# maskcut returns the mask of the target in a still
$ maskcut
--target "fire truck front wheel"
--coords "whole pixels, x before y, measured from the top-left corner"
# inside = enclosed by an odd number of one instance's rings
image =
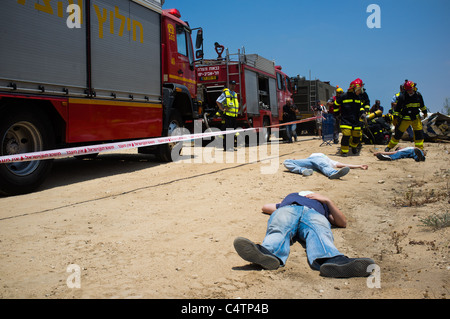
[[[159,145],[157,153],[157,157],[162,161],[169,162],[178,160],[180,155],[183,143],[181,141],[176,143],[170,143]],[[173,110],[170,115],[169,119],[168,126],[167,136],[172,136],[181,135],[183,127],[183,122],[182,118],[180,114],[177,110]]]
[[[23,153],[36,152],[53,148],[53,142],[51,124],[46,116],[30,109],[25,109],[15,110],[11,108],[3,111],[0,115],[0,156],[5,156]],[[38,161],[29,161],[0,164],[0,193],[6,195],[15,195],[28,193],[33,191],[42,184],[50,171],[52,166],[52,160],[42,160]]]

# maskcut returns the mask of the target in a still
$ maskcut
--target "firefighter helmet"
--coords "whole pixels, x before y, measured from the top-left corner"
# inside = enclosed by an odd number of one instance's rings
[[[363,81],[359,78],[358,77],[355,81],[355,82],[360,84],[361,87],[365,86],[364,85]]]
[[[363,84],[361,79],[357,79],[353,81],[350,84],[349,89],[350,91],[355,89],[358,88],[362,88]]]
[[[411,81],[406,81],[404,84],[404,90],[407,91],[413,91],[411,90],[415,91],[416,87],[416,83],[415,83]]]

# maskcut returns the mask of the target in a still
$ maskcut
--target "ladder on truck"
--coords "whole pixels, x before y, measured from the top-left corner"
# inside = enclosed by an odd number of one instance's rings
[[[310,78],[309,85],[309,103],[311,111],[315,112],[314,111],[316,106],[317,94],[317,80],[312,81]]]
[[[239,81],[235,84],[239,86],[239,88],[238,95],[239,101],[239,105],[242,106],[242,93],[241,95],[242,87],[240,84],[241,79],[241,68],[242,60],[245,59],[245,51],[242,55],[240,49],[238,49],[238,51],[239,52],[230,54],[228,47],[226,50],[226,55],[225,59],[227,76],[227,80],[226,84],[228,88],[230,81],[230,76],[233,75],[238,75],[238,77]],[[236,64],[236,62],[231,60],[231,56],[237,56],[238,72],[239,73],[230,73],[230,65],[235,64]]]

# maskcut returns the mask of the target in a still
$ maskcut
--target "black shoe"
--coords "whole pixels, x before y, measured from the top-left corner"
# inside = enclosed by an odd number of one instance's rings
[[[384,151],[387,152],[391,151],[390,150],[389,146],[388,148],[387,146]]]
[[[326,277],[341,278],[362,277],[366,277],[370,275],[370,273],[368,270],[368,266],[376,263],[370,258],[350,258],[341,255],[329,259],[324,262],[320,267],[320,275]]]
[[[379,160],[386,161],[392,161],[392,160],[389,156],[382,154],[378,153],[380,154],[377,154],[376,156]]]
[[[359,146],[355,148],[352,148],[352,153],[355,155],[359,155],[361,150],[362,146]]]
[[[344,167],[334,174],[330,176],[329,175],[329,179],[338,179],[343,176],[344,176],[349,173],[350,169],[349,167]]]
[[[280,268],[280,260],[275,256],[268,251],[264,247],[260,246],[245,238],[237,237],[234,241],[234,245],[235,249],[241,258],[245,260],[259,265],[265,269],[270,270],[274,270]]]
[[[425,157],[422,151],[418,148],[414,148],[414,152],[417,157],[416,161],[425,161]]]

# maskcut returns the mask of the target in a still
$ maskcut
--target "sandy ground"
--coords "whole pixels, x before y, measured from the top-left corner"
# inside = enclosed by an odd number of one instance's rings
[[[240,149],[227,160],[218,148],[212,163],[205,163],[214,148],[184,149],[182,162],[161,164],[150,155],[137,154],[135,150],[120,154],[102,154],[93,160],[64,159],[55,161],[51,175],[38,192],[21,196],[0,198],[0,298],[273,298],[278,299],[319,298],[421,298],[442,299],[450,296],[449,227],[434,231],[424,226],[421,220],[433,214],[449,211],[450,144],[425,143],[428,154],[427,161],[418,163],[411,159],[383,163],[373,156],[374,146],[365,145],[360,156],[346,158],[344,162],[356,164],[367,163],[370,169],[366,171],[355,169],[339,180],[329,180],[318,172],[306,178],[286,171],[282,163],[285,159],[304,158],[314,152],[322,152],[337,160],[337,146],[320,146],[322,140],[302,135],[299,142],[291,144],[272,144],[264,148],[250,147]],[[304,246],[294,243],[286,266],[275,271],[266,271],[241,259],[233,249],[233,239],[239,235],[261,243],[265,233],[268,216],[261,213],[261,206],[266,203],[278,202],[289,193],[303,190],[325,193],[335,201],[348,218],[348,228],[333,230],[337,248],[349,257],[372,257],[380,269],[376,276],[367,278],[335,279],[322,277],[308,266]],[[411,142],[401,142],[402,146],[411,146]]]

